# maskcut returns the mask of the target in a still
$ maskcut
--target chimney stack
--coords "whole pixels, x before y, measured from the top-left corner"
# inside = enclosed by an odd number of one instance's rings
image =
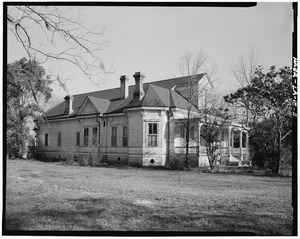
[[[120,77],[120,98],[123,99],[127,98],[128,96],[128,89],[127,85],[128,77],[125,75],[124,75]]]
[[[73,111],[72,104],[73,100],[73,96],[69,95],[68,95],[64,97],[65,101],[65,106],[64,115],[68,115],[72,113]]]
[[[145,77],[143,73],[141,72],[136,72],[133,76],[135,79],[135,89],[133,95],[133,97],[134,101],[138,101],[142,99],[141,98],[144,96],[143,85],[143,80]]]

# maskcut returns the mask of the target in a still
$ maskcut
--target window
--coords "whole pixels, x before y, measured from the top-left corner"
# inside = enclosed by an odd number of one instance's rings
[[[46,133],[45,136],[45,146],[48,146],[48,133]]]
[[[88,146],[89,142],[89,128],[84,128],[84,146]]]
[[[180,138],[186,139],[186,127],[184,126],[180,126],[179,132],[180,136]],[[195,140],[195,126],[191,127],[190,126],[189,135],[189,139],[191,140]]]
[[[112,127],[111,141],[111,145],[112,147],[116,147],[117,145],[117,127]]]
[[[76,132],[76,146],[80,146],[80,132]]]
[[[234,139],[234,142],[233,140],[234,144],[233,147],[235,148],[239,148],[240,146],[240,139],[239,132],[238,131],[234,131],[234,137],[233,135]]]
[[[60,141],[62,140],[61,137],[61,132],[58,132],[58,146],[60,147],[62,142]]]
[[[157,146],[157,123],[149,123],[148,126],[148,146]]]
[[[180,130],[179,134],[180,132],[180,138],[185,138],[185,127],[184,126],[180,126],[179,132]]]
[[[98,128],[96,127],[95,126],[92,130],[92,136],[93,136],[92,140],[92,144],[93,146],[97,146],[98,132]]]
[[[123,146],[128,146],[128,136],[127,127],[123,127]]]
[[[190,128],[190,131],[189,136],[190,140],[195,140],[195,127],[194,126]]]
[[[242,132],[242,147],[245,148],[246,146],[246,133],[244,132]]]

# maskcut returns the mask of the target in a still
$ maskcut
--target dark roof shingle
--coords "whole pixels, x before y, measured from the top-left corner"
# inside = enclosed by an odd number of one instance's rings
[[[64,115],[65,102],[62,102],[45,113],[45,117],[49,118],[54,117],[68,117],[75,116],[78,112],[87,97],[90,99],[100,113],[122,113],[124,108],[140,106],[182,107],[186,108],[187,104],[186,100],[172,89],[175,86],[185,84],[187,77],[179,77],[170,79],[147,83],[143,83],[143,88],[145,92],[145,96],[139,101],[135,102],[132,97],[135,87],[134,85],[129,86],[128,95],[127,99],[120,99],[120,89],[118,88],[92,92],[82,94],[74,95],[72,106],[73,108],[73,113],[69,115]],[[202,79],[206,73],[195,75],[197,81]]]

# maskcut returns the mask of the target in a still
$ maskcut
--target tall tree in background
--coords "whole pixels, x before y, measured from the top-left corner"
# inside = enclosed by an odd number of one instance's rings
[[[8,64],[7,69],[7,149],[8,149],[7,153],[15,153],[21,157],[26,153],[28,141],[30,139],[29,126],[30,121],[37,119],[39,119],[42,113],[42,106],[50,99],[52,90],[50,87],[51,81],[46,75],[43,67],[39,63],[34,60],[28,60],[25,58],[22,59],[11,64]]]
[[[272,66],[267,73],[264,73],[262,67],[259,67],[256,71],[254,77],[248,86],[239,89],[235,92],[224,97],[225,100],[230,103],[238,103],[243,107],[250,112],[250,124],[251,128],[250,135],[250,139],[254,144],[255,149],[262,149],[266,154],[268,158],[268,166],[273,170],[274,174],[279,172],[280,162],[282,158],[282,145],[292,131],[292,108],[292,70],[288,67],[280,68],[278,71],[275,66]],[[246,104],[243,102],[249,102]]]
[[[101,51],[108,46],[108,42],[104,35],[104,25],[100,31],[93,31],[83,24],[81,17],[81,10],[77,15],[75,11],[71,11],[70,7],[46,6],[15,5],[7,7],[7,16],[8,34],[11,32],[26,51],[29,60],[35,60],[41,64],[49,60],[65,61],[79,68],[88,78],[92,83],[98,84],[94,77],[104,73],[111,73],[113,69],[107,69],[101,59]],[[60,76],[55,79],[65,88],[64,82]],[[100,27],[101,23],[97,25]]]
[[[245,53],[244,53],[237,57],[237,58],[233,63],[231,69],[231,73],[234,77],[240,88],[241,87],[245,87],[249,85],[250,85],[251,81],[254,77],[256,69],[260,64],[258,60],[258,53],[256,49],[255,48],[251,48]]]
[[[231,73],[234,78],[236,83],[239,88],[243,88],[249,86],[251,82],[255,75],[256,68],[260,65],[258,58],[258,53],[256,49],[254,48],[249,48],[249,50],[245,53],[243,53],[239,56],[237,58],[233,63],[231,67]],[[249,102],[245,100],[240,102],[238,103],[240,104],[235,105],[236,110],[240,112],[240,108],[245,110],[244,114],[242,114],[242,119],[240,116],[240,121],[247,126],[248,126],[249,118],[249,112],[247,104],[249,104]],[[246,107],[242,106],[246,104]]]

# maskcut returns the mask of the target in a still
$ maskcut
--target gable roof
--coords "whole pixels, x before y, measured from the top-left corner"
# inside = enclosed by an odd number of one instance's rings
[[[110,101],[106,99],[98,98],[91,96],[87,96],[82,105],[78,110],[76,114],[78,115],[83,110],[85,105],[89,102],[91,102],[93,106],[94,106],[97,111],[97,113],[105,113],[110,104]]]
[[[121,113],[126,108],[142,106],[167,107],[178,107],[180,108],[185,107],[185,109],[188,105],[185,98],[181,96],[174,90],[175,86],[185,84],[187,77],[178,77],[170,79],[147,83],[143,83],[143,88],[145,93],[144,97],[139,101],[133,101],[133,93],[136,85],[129,86],[128,97],[124,99],[120,99],[120,88],[117,88],[74,95],[72,105],[73,113],[69,115],[64,115],[65,103],[64,101],[62,102],[45,113],[45,117],[49,118],[58,117],[60,118],[75,117],[85,103],[88,98],[100,113],[106,113],[104,114],[115,113]],[[207,74],[204,73],[193,76],[198,82]]]

